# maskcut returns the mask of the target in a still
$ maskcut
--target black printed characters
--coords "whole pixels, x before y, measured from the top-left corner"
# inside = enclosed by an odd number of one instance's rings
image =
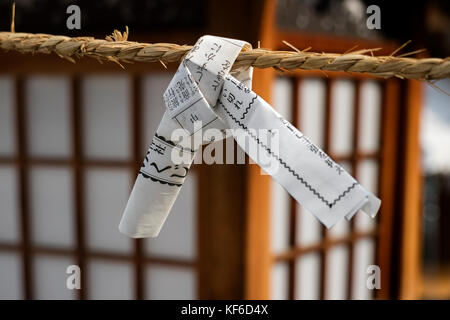
[[[254,105],[255,100],[257,99],[257,95],[248,88],[241,83],[231,78],[226,77],[227,85],[225,85],[222,91],[221,99],[222,103],[227,104],[230,109],[233,109],[233,114],[237,115],[240,120],[244,120]]]
[[[177,73],[178,77],[173,79],[167,89],[163,95],[163,99],[167,107],[170,111],[174,111],[180,108],[183,108],[191,103],[199,98],[198,89],[192,76],[188,74],[181,76],[181,73]]]
[[[201,82],[204,74],[208,71],[208,64],[213,63],[216,59],[223,46],[215,42],[214,42],[208,47],[207,45],[203,45],[204,55],[201,57],[203,61],[201,65],[197,65],[194,75],[197,80],[197,82]],[[217,88],[222,82],[221,80],[231,67],[231,63],[227,60],[222,66],[222,70],[220,70],[216,80],[217,82],[213,87],[216,92]],[[190,60],[194,58],[198,53],[201,47],[203,41],[202,37],[194,46],[188,54],[184,60]]]
[[[150,151],[151,150],[161,155],[163,155],[166,149],[166,146],[160,143],[159,143],[152,141],[151,145],[148,152],[147,151],[146,158],[147,162],[148,160],[148,158],[147,158]]]
[[[340,165],[336,163],[323,151],[312,142],[306,137],[296,128],[285,119],[279,116],[279,119],[286,127],[289,130],[293,133],[295,137],[307,145],[309,150],[310,151],[318,156],[322,160],[325,162],[328,167],[335,170],[340,175],[345,171]]]
[[[181,152],[187,152],[192,154],[193,151],[188,149],[183,149],[171,141],[166,139],[163,137],[156,134],[154,137],[151,145],[147,152],[139,172],[143,177],[149,179],[154,182],[162,184],[167,184],[170,186],[181,186],[189,170],[189,166],[176,164],[171,161],[171,154],[174,147]]]
[[[222,84],[224,78],[230,69],[231,67],[231,63],[227,58],[221,65],[221,67],[217,74],[216,79],[213,80],[212,88],[216,91],[219,89]]]

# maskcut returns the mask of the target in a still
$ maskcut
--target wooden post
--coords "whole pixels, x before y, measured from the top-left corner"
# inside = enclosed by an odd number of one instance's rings
[[[261,170],[256,164],[248,165],[247,174],[246,239],[245,297],[247,299],[270,299],[270,275],[271,263],[270,240],[270,176],[266,175],[261,175]],[[273,48],[275,37],[274,33],[275,7],[275,1],[269,0],[264,3],[261,21],[260,39],[262,48]],[[273,69],[258,69],[254,71],[253,90],[270,103],[271,101],[272,86],[275,75]]]
[[[225,165],[201,165],[199,172],[198,248],[198,299],[225,299],[264,298],[268,296],[268,286],[270,257],[268,249],[269,240],[268,235],[269,226],[268,215],[268,189],[270,178],[259,174],[260,168],[256,165],[229,164]],[[265,47],[270,47],[271,37],[266,36],[273,31],[273,20],[275,1],[271,0],[265,2],[258,0],[248,1],[230,0],[225,7],[219,2],[212,1],[208,3],[210,15],[207,30],[208,34],[245,40],[255,45],[258,38]],[[258,71],[254,74],[254,89],[270,102],[271,80],[274,72],[270,70]],[[237,22],[230,25],[230,17]]]
[[[390,290],[392,256],[391,258],[393,235],[393,221],[395,210],[396,197],[395,195],[397,176],[398,140],[397,138],[400,107],[400,84],[398,79],[388,79],[384,85],[382,107],[382,133],[380,146],[381,150],[380,169],[380,180],[379,191],[382,204],[379,214],[379,228],[377,254],[376,259],[381,271],[381,289],[377,291],[376,299],[388,299],[391,297]]]
[[[422,196],[421,189],[422,183],[420,163],[420,143],[419,139],[420,127],[420,118],[422,102],[422,93],[423,87],[421,82],[408,80],[406,84],[405,127],[405,141],[403,171],[404,169],[403,180],[402,207],[401,245],[400,270],[400,285],[399,298],[404,299],[415,299],[419,298],[419,288],[421,273],[421,241],[422,237],[421,232],[421,202]]]

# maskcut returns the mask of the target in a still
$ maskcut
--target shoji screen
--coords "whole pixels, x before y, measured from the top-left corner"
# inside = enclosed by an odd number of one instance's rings
[[[19,78],[4,76],[0,78],[0,298],[73,299],[79,298],[96,299],[124,298],[175,299],[193,299],[197,297],[196,249],[197,185],[197,170],[192,171],[166,224],[158,238],[146,240],[132,240],[119,233],[118,224],[139,166],[164,111],[161,94],[171,78],[165,73],[136,76],[116,73],[112,74],[50,75],[29,75]],[[66,289],[67,268],[71,264],[80,265],[82,274],[82,291]]]
[[[0,240],[3,244],[3,247],[18,247],[21,241],[20,228],[19,184],[19,171],[17,167],[11,163],[3,161],[0,166],[0,200],[1,208],[0,215],[1,219],[0,228]],[[16,136],[16,122],[14,121],[16,114],[15,106],[14,81],[10,77],[0,76],[0,154],[5,158],[11,158],[15,157],[17,153]],[[16,250],[2,251],[0,255],[0,298],[19,299],[23,296],[23,279],[21,271],[22,260],[20,251]]]
[[[343,221],[329,230],[323,228],[316,218],[295,202],[284,189],[275,182],[271,182],[271,199],[272,251],[273,257],[271,289],[273,299],[367,299],[373,297],[373,292],[366,288],[366,270],[369,265],[375,264],[375,246],[376,220],[372,220],[362,213],[358,213],[351,222]],[[378,184],[379,148],[381,120],[381,87],[377,81],[368,79],[306,77],[302,78],[279,77],[275,82],[273,90],[275,108],[330,155],[372,192],[378,194]]]

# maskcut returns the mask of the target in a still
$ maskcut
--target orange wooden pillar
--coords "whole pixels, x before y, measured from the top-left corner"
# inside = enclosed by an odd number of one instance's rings
[[[421,231],[422,221],[421,209],[422,197],[422,184],[420,160],[420,121],[423,93],[423,83],[411,80],[406,82],[405,121],[404,151],[403,176],[402,211],[400,271],[400,276],[399,299],[416,299],[420,297],[419,289],[421,274],[421,245],[422,235]]]
[[[259,166],[255,164],[247,165],[247,181],[246,230],[246,254],[245,261],[246,265],[245,272],[245,299],[270,299],[270,275],[271,263],[270,240],[270,184],[271,178],[267,175],[261,175],[261,170]],[[261,47],[268,48],[273,48],[275,39],[275,1],[269,0],[264,3],[262,15],[260,32],[259,34]],[[254,69],[253,90],[270,103],[272,96],[272,85],[275,77],[275,73],[273,69]]]
[[[376,299],[389,299],[391,287],[391,273],[393,237],[393,229],[394,217],[396,209],[396,188],[397,172],[399,117],[401,100],[399,79],[389,79],[384,83],[383,100],[383,114],[382,123],[380,175],[380,196],[382,203],[379,214],[379,226],[377,256],[377,263],[382,271],[381,282],[381,289],[377,291]]]
[[[202,165],[199,169],[199,228],[198,235],[199,251],[198,275],[199,299],[250,299],[269,298],[269,288],[270,255],[269,248],[269,196],[270,176],[260,176],[260,168],[256,165],[227,164],[210,166]],[[256,0],[248,1],[230,0],[227,7],[223,7],[221,2],[212,1],[207,3],[210,17],[207,29],[208,34],[246,40],[254,46],[259,39],[262,45],[268,48],[272,47],[272,32],[274,32],[275,0],[264,1]],[[253,85],[253,90],[270,102],[271,87],[274,74],[272,70],[255,70]],[[235,23],[230,25],[229,16],[233,16]]]

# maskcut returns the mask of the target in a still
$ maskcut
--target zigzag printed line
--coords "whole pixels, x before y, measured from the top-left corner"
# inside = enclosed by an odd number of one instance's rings
[[[340,196],[339,194],[339,197],[334,200],[330,207],[334,205],[340,200],[348,193],[357,185],[358,185],[358,182],[355,181],[352,185],[347,188]]]
[[[174,186],[181,187],[182,185],[183,184],[172,183],[160,180],[152,177],[148,175],[141,171],[139,171],[138,175],[141,174],[144,178],[149,179],[154,182],[158,182],[164,185],[166,184],[170,186]]]
[[[171,168],[171,166],[170,165],[163,168],[164,169],[159,169],[156,163],[154,162],[153,162],[149,165],[152,166],[156,169],[156,170],[159,174],[160,173]]]
[[[181,147],[183,146],[178,145],[169,139],[167,139],[163,136],[162,135],[158,135],[158,133],[155,133],[154,136],[159,139],[167,143],[172,146],[183,150],[189,152],[194,153],[197,151],[192,149],[185,147]]]
[[[277,155],[268,147],[260,141],[258,137],[249,130],[248,131],[248,127],[243,124],[231,114],[224,104],[219,101],[219,103],[223,108],[229,117],[237,124],[242,128],[260,145],[281,164],[295,177],[311,191],[315,195],[324,203],[331,209],[332,207],[348,193],[359,183],[355,182],[350,186],[332,202],[325,199],[323,195],[322,195],[316,190],[302,177],[289,166]]]
[[[251,107],[251,106],[257,98],[257,97],[256,93],[255,96],[249,104],[248,107],[247,107],[242,115],[241,120],[243,120]]]

